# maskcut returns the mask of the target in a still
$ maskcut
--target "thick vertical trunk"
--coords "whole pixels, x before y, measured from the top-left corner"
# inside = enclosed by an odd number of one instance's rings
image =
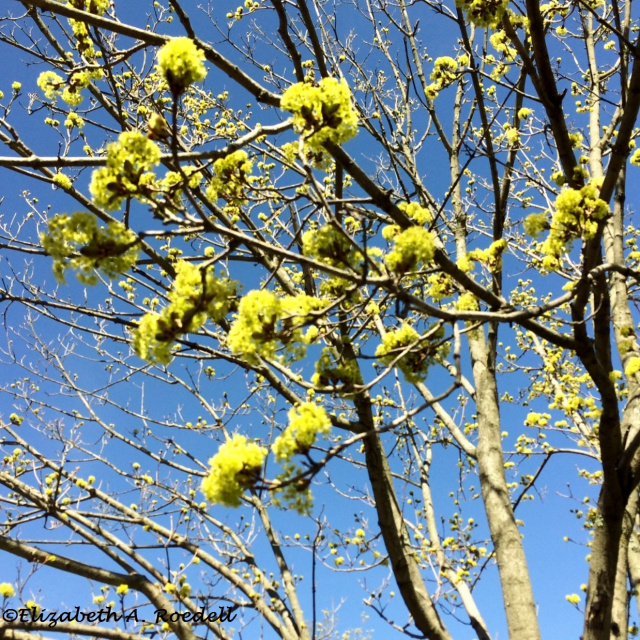
[[[376,504],[380,528],[398,587],[416,626],[430,640],[453,640],[442,622],[426,589],[396,497],[392,482],[392,477],[382,442],[375,432],[365,439],[366,464]]]
[[[482,334],[469,337],[473,365],[473,373],[477,394],[478,439],[477,456],[482,493],[499,572],[510,640],[536,640],[540,638],[535,602],[520,533],[515,521],[510,496],[505,477],[497,387],[494,374],[489,370],[486,345]]]
[[[638,497],[635,492],[631,497],[624,516],[619,548],[612,609],[611,634],[611,640],[628,640],[628,610],[629,598],[628,581],[629,551],[634,529],[638,505]]]

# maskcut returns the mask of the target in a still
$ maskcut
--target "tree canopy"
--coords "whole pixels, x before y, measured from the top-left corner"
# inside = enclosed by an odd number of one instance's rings
[[[7,72],[0,82],[1,260],[0,302],[3,314],[0,497],[0,636],[20,640],[36,635],[114,638],[279,638],[286,640],[384,637],[535,640],[558,626],[559,611],[578,612],[563,628],[587,640],[624,639],[638,634],[640,431],[640,345],[637,340],[640,257],[634,207],[640,89],[640,18],[631,0],[418,0],[249,0],[236,8],[179,1],[10,0],[2,9],[0,45]],[[559,596],[535,585],[540,571],[573,589]],[[75,609],[75,617],[46,618],[44,613]],[[575,549],[581,560],[560,562]]]

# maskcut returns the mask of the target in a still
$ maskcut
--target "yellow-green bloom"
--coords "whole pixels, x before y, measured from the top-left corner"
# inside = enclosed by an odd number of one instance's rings
[[[78,115],[78,114],[74,112],[70,112],[64,122],[66,128],[71,129],[75,128],[82,129],[85,123],[83,118]]]
[[[155,175],[150,169],[159,163],[161,155],[159,147],[139,131],[122,132],[117,141],[107,145],[107,165],[93,172],[89,188],[94,200],[97,205],[109,210],[116,210],[120,208],[125,198],[134,197],[144,202],[151,198],[152,192],[149,188],[155,179]]]
[[[192,83],[202,81],[208,74],[204,63],[205,54],[189,37],[177,37],[169,40],[158,52],[158,69],[167,82],[172,91],[178,95],[184,92]]]
[[[217,454],[210,461],[211,469],[209,474],[202,483],[202,490],[209,502],[231,506],[239,506],[241,497],[245,489],[255,485],[267,453],[266,449],[253,442],[249,442],[246,437],[236,434],[230,440],[220,446]]]
[[[315,86],[304,82],[295,84],[285,91],[281,99],[281,108],[292,113],[295,128],[303,137],[310,150],[324,158],[324,142],[331,142],[339,144],[347,141],[357,134],[358,117],[352,103],[351,93],[346,82],[332,77],[324,78]],[[322,160],[318,164],[324,164]]]
[[[640,372],[640,357],[634,356],[629,359],[629,360],[625,367],[625,374],[627,378],[628,378]]]
[[[591,183],[579,189],[567,188],[563,190],[556,200],[555,209],[550,226],[550,232],[542,248],[545,257],[543,261],[544,267],[550,270],[556,269],[559,265],[560,258],[569,250],[574,240],[578,238],[588,240],[594,237],[597,231],[599,223],[609,215],[609,208],[607,203],[598,197],[599,193],[596,184]],[[527,221],[531,231],[539,223],[534,220]]]
[[[550,225],[546,214],[542,213],[532,213],[524,221],[524,230],[526,234],[535,238],[539,236],[544,231],[549,229]]]
[[[150,362],[169,364],[173,356],[172,351],[174,342],[180,335],[196,331],[210,318],[215,322],[220,322],[235,306],[235,298],[237,291],[237,283],[226,278],[217,277],[209,270],[203,271],[198,265],[182,260],[176,264],[176,278],[169,296],[169,303],[160,313],[150,312],[145,314],[139,322],[133,338],[133,348],[140,357]]]
[[[53,183],[57,186],[63,189],[71,189],[72,185],[71,179],[66,175],[58,171],[53,177]]]
[[[78,88],[74,87],[66,87],[62,92],[61,96],[63,101],[70,105],[70,106],[75,107],[82,103],[83,97]]]
[[[489,27],[496,27],[500,22],[506,10],[508,4],[508,0],[456,0],[456,5],[465,11],[469,20],[474,24],[480,28]]]
[[[278,460],[286,460],[298,453],[306,453],[314,443],[318,434],[325,434],[329,432],[331,427],[331,422],[324,408],[312,402],[306,402],[288,411],[289,424],[283,433],[277,437],[273,445],[272,449]]]
[[[312,229],[305,232],[302,239],[302,248],[305,255],[313,258],[325,264],[341,268],[350,267],[355,267],[362,261],[362,254],[350,240],[345,232],[332,225],[327,225],[317,229]]]
[[[432,216],[429,210],[423,207],[419,204],[415,202],[408,203],[400,203],[397,207],[409,216],[413,220],[420,225],[424,225],[432,220]]]
[[[40,74],[37,80],[37,85],[43,92],[46,98],[53,101],[61,94],[64,82],[62,77],[52,71],[45,71]]]
[[[227,203],[234,205],[246,204],[246,190],[257,178],[250,175],[253,164],[244,150],[238,150],[223,158],[219,158],[214,162],[213,169],[214,174],[206,191],[207,197],[214,201],[224,198]]]
[[[98,221],[94,215],[88,212],[77,212],[71,215],[59,214],[49,220],[46,233],[41,234],[41,243],[47,254],[54,258],[53,270],[57,279],[63,283],[66,269],[70,267],[77,270],[77,276],[80,281],[87,284],[95,284],[97,280],[94,270],[101,270],[109,279],[125,272],[135,264],[139,251],[137,245],[137,235],[121,223],[115,221],[103,226],[98,226]]]
[[[430,232],[422,227],[413,226],[393,236],[394,248],[386,257],[385,260],[390,270],[399,273],[404,273],[415,270],[422,264],[426,264],[432,261],[435,253],[435,246],[433,236]]]
[[[458,64],[455,59],[447,56],[436,58],[434,65],[434,69],[431,74],[431,78],[435,83],[436,90],[440,90],[447,87],[454,82],[457,76]]]
[[[324,306],[320,299],[305,295],[279,297],[271,291],[265,289],[249,291],[241,300],[238,309],[238,316],[228,333],[228,345],[233,353],[240,354],[249,362],[255,362],[258,356],[269,359],[274,358],[282,345],[294,360],[305,356],[307,339],[301,328],[309,322],[309,314]],[[313,326],[309,331],[313,334]]]
[[[0,596],[7,598],[15,596],[15,590],[13,586],[9,583],[0,583]]]
[[[422,382],[426,377],[429,366],[435,362],[439,354],[446,355],[449,346],[437,344],[444,337],[444,331],[441,327],[429,340],[421,340],[419,334],[411,325],[404,323],[399,329],[387,332],[382,338],[382,342],[376,350],[376,356],[385,365],[395,364],[402,372],[408,383]]]

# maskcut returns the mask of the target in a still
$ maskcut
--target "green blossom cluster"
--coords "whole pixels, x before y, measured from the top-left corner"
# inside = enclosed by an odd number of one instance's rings
[[[440,354],[445,355],[448,348],[446,344],[438,346],[437,341],[444,337],[444,329],[440,328],[427,340],[421,340],[420,335],[411,325],[404,323],[399,329],[387,332],[382,338],[382,342],[376,350],[376,357],[385,365],[395,364],[402,372],[407,382],[412,383],[422,382],[426,378],[429,368],[437,359]]]
[[[96,204],[108,210],[118,210],[126,198],[134,197],[144,202],[148,202],[152,196],[152,186],[155,179],[155,173],[150,169],[159,163],[161,155],[159,147],[139,131],[122,132],[117,141],[108,145],[106,166],[93,172],[90,188],[91,193]]]
[[[312,313],[317,311],[324,305],[320,299],[305,295],[279,297],[271,291],[263,289],[250,291],[241,299],[238,310],[238,315],[228,334],[228,345],[232,352],[240,354],[250,362],[256,362],[258,357],[273,359],[281,346],[285,347],[294,360],[305,356],[307,344],[317,336],[317,328],[312,326],[305,335],[302,330],[303,326],[313,321]]]
[[[64,86],[64,82],[63,78],[53,71],[44,71],[38,76],[37,85],[43,92],[45,96],[48,100],[55,101],[61,93]]]
[[[456,289],[453,281],[448,274],[441,272],[437,272],[428,276],[427,281],[429,286],[428,291],[428,295],[436,302],[440,302],[445,298],[453,296],[456,291]]]
[[[525,233],[530,236],[536,238],[545,231],[549,230],[550,226],[547,215],[543,213],[535,213],[530,215],[525,219],[523,224]]]
[[[632,356],[628,361],[625,367],[625,374],[627,378],[631,377],[640,372],[640,357]]]
[[[410,203],[400,203],[397,207],[416,223],[420,225],[424,225],[428,223],[433,219],[430,211],[414,201]]]
[[[62,173],[59,170],[52,178],[54,184],[59,187],[66,190],[71,189],[72,185],[72,181],[67,175]]]
[[[433,99],[437,96],[439,91],[451,85],[456,80],[458,69],[458,64],[456,60],[447,56],[436,58],[434,64],[434,68],[429,78],[435,82],[428,86],[426,92],[428,98]]]
[[[327,434],[331,427],[331,422],[324,408],[313,402],[306,402],[288,411],[289,424],[282,434],[276,438],[272,446],[273,453],[279,461],[287,460],[296,454],[308,452],[319,434]]]
[[[182,94],[192,83],[201,81],[205,79],[207,72],[204,62],[205,58],[204,52],[188,37],[177,37],[169,40],[158,52],[158,70],[167,82],[172,92],[177,95]]]
[[[305,232],[302,238],[302,248],[304,255],[315,259],[324,264],[339,268],[354,268],[361,260],[361,254],[356,245],[348,237],[345,232],[336,226],[327,225],[317,229],[312,229]]]
[[[47,231],[41,235],[41,243],[47,254],[54,258],[53,269],[57,281],[63,282],[66,269],[70,267],[76,270],[78,280],[86,284],[94,284],[98,281],[94,270],[99,270],[108,277],[112,278],[127,271],[136,263],[138,252],[136,234],[119,222],[111,222],[101,228],[95,216],[87,212],[77,212],[71,215],[59,213],[48,222]]]
[[[197,331],[209,318],[218,324],[236,307],[237,283],[224,277],[218,277],[205,268],[200,267],[190,262],[179,260],[176,265],[176,277],[168,297],[169,303],[160,313],[150,312],[145,314],[139,322],[133,337],[133,347],[137,355],[150,362],[165,364],[169,364],[172,358],[174,342],[180,335]]]
[[[87,60],[95,60],[99,55],[94,48],[87,25],[83,20],[68,19],[76,40],[76,48],[81,55]],[[110,8],[111,0],[68,0],[67,4],[77,9],[89,12],[95,15],[101,16]]]
[[[297,83],[285,91],[281,99],[281,108],[292,113],[295,129],[304,137],[306,145],[314,152],[324,157],[323,143],[330,142],[338,144],[343,143],[354,137],[357,133],[358,117],[352,103],[351,93],[346,82],[332,77],[321,79],[317,86],[309,83]]]
[[[471,292],[466,292],[460,295],[456,303],[456,309],[463,311],[478,311],[479,309],[478,299]]]
[[[456,0],[456,6],[465,11],[470,21],[478,27],[482,28],[487,27],[494,28],[500,23],[508,5],[508,0]]]
[[[468,258],[486,265],[491,272],[499,271],[502,267],[502,256],[507,247],[507,243],[505,239],[501,239],[494,242],[486,250],[477,249],[468,253]]]
[[[430,232],[422,227],[412,226],[405,230],[400,232],[393,236],[394,248],[385,258],[386,264],[391,271],[398,273],[403,273],[414,271],[422,264],[426,264],[432,261],[435,253],[435,246],[433,236]]]
[[[509,38],[504,30],[498,30],[490,36],[490,44],[500,53],[504,54],[505,58],[513,61],[516,57],[517,53],[516,49],[511,46]]]
[[[283,462],[284,472],[277,476],[277,481],[282,482],[281,486],[274,488],[272,504],[275,506],[281,506],[288,510],[292,510],[301,515],[309,515],[311,509],[313,504],[313,497],[309,485],[310,483],[308,479],[302,478],[294,482],[291,479],[304,473],[305,469],[292,462]]]
[[[81,89],[86,88],[90,83],[92,79],[98,79],[102,77],[102,70],[94,70],[90,71],[79,71],[73,72],[66,81],[56,73],[52,71],[45,71],[40,74],[36,82],[38,86],[43,92],[46,98],[54,103],[59,96],[65,102],[71,106],[77,106],[82,103],[83,99]]]
[[[356,359],[345,359],[338,357],[332,348],[326,347],[322,351],[320,356],[315,366],[316,371],[311,380],[314,385],[321,387],[343,385],[345,391],[353,387],[353,384],[362,384],[362,378]]]
[[[81,129],[84,127],[85,123],[83,118],[74,112],[69,112],[66,119],[64,123],[66,128],[70,130],[74,128]]]
[[[573,241],[578,238],[589,240],[595,236],[599,223],[609,215],[609,208],[606,202],[598,197],[598,188],[593,182],[579,189],[567,188],[556,198],[555,209],[550,225],[546,224],[550,229],[549,235],[543,245],[542,250],[545,255],[543,266],[550,270],[558,268],[560,257],[569,250]],[[546,226],[539,213],[525,220],[525,230],[532,235],[537,235]]]
[[[213,167],[213,176],[206,191],[207,197],[213,201],[223,198],[229,205],[238,206],[247,203],[246,190],[258,178],[250,175],[253,165],[253,161],[249,159],[247,153],[243,150],[239,150],[215,161]]]
[[[234,433],[232,438],[220,446],[218,452],[209,461],[211,467],[209,474],[202,483],[202,491],[209,502],[232,507],[240,506],[242,495],[246,489],[254,486],[258,478],[267,453],[266,449],[253,442],[249,442],[246,437]]]

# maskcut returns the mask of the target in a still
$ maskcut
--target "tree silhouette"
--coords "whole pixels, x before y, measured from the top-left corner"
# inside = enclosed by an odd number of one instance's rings
[[[481,0],[450,2],[248,1],[234,11],[179,2],[126,3],[103,0],[15,0],[5,5],[0,42],[20,75],[0,99],[0,139],[3,143],[2,300],[6,328],[0,512],[0,548],[18,573],[1,586],[4,638],[61,633],[85,637],[278,637],[284,640],[369,636],[366,626],[343,625],[335,598],[351,598],[358,582],[365,590],[357,602],[391,633],[417,638],[496,637],[496,610],[483,614],[476,600],[496,571],[510,639],[539,639],[540,614],[528,567],[543,561],[524,552],[521,511],[547,486],[568,493],[578,527],[566,537],[590,546],[585,601],[575,592],[565,598],[584,612],[583,640],[608,640],[637,634],[631,607],[640,578],[637,517],[640,474],[640,348],[636,339],[639,250],[627,193],[640,153],[635,147],[640,91],[636,13],[630,1],[516,2]],[[44,617],[70,603],[38,585],[61,577],[79,599],[75,619]]]

